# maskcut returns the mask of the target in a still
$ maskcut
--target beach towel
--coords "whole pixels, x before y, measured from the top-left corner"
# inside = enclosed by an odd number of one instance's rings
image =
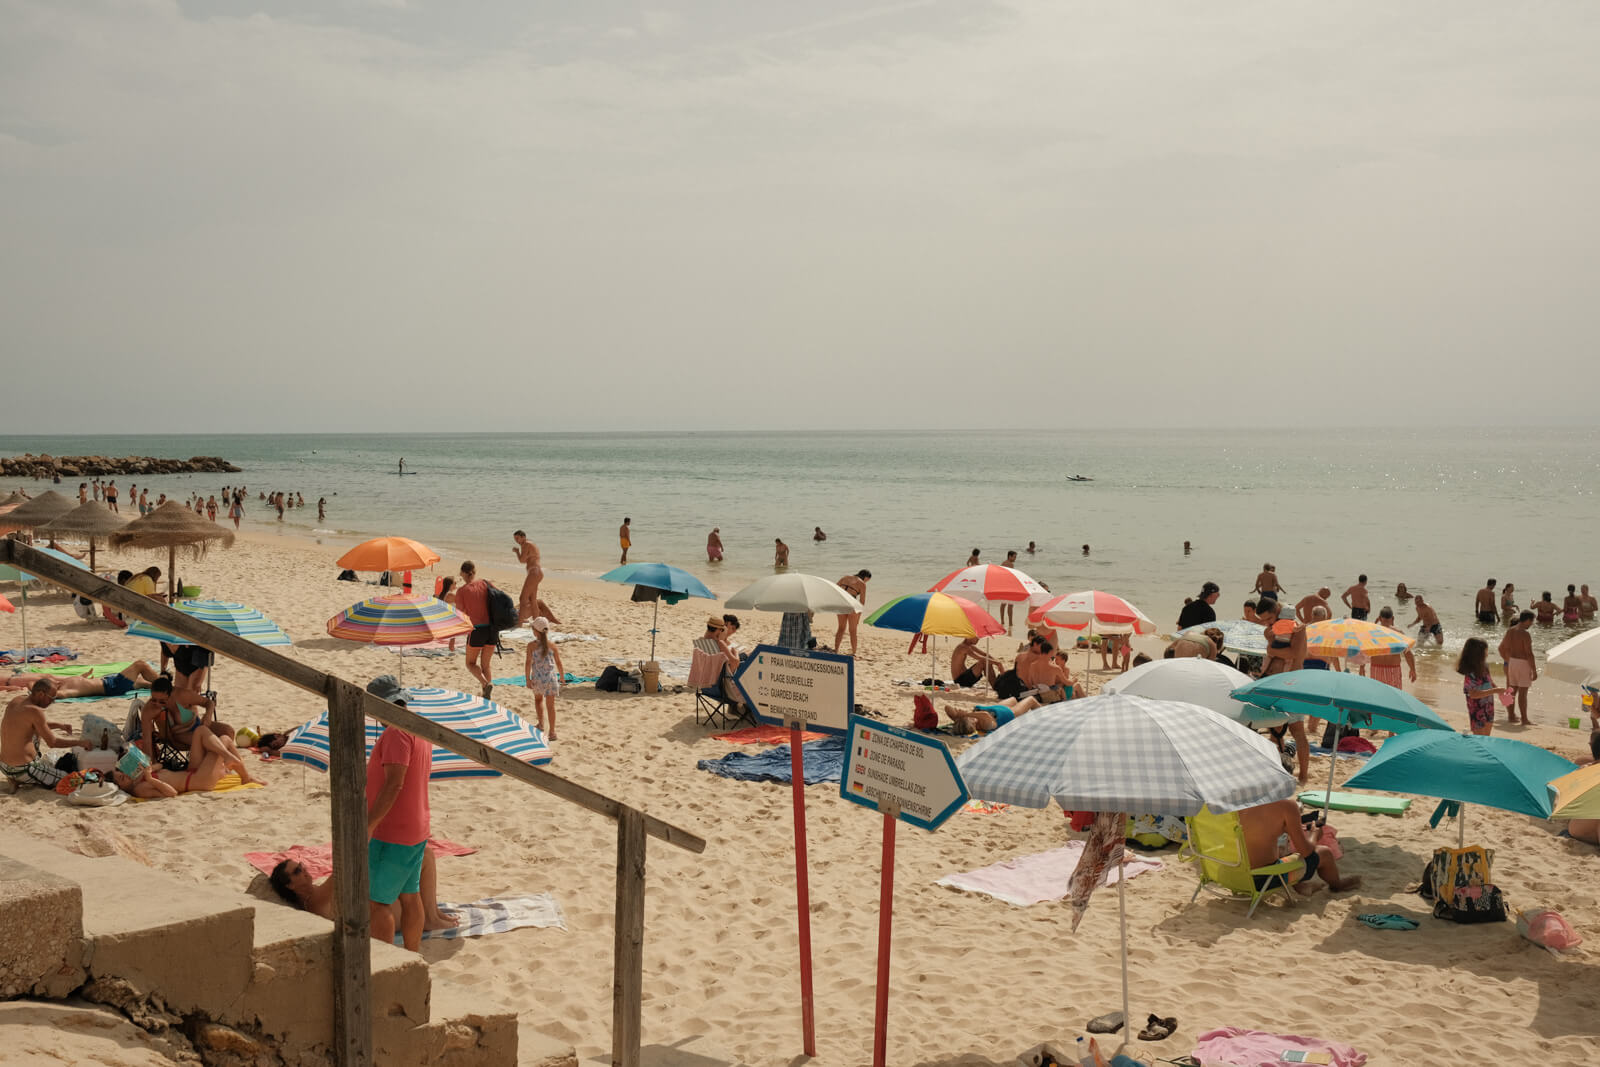
[[[246,861],[264,874],[269,874],[278,863],[287,859],[297,860],[304,865],[309,875],[316,880],[332,873],[332,843],[317,846],[293,846],[281,851],[248,852],[243,855]],[[437,856],[441,855],[460,856],[475,853],[477,849],[439,838],[429,838],[429,849]]]
[[[1015,906],[1024,907],[1043,902],[1059,900],[1067,896],[1070,876],[1077,868],[1085,847],[1084,841],[1072,841],[1058,848],[1005,861],[972,871],[948,875],[936,881],[936,885],[986,895]],[[1129,879],[1163,866],[1157,859],[1130,859],[1125,868]],[[1122,868],[1112,867],[1107,870],[1105,884],[1115,886]]]
[[[243,783],[238,774],[230,772],[219,780],[216,786],[209,790],[199,790],[179,794],[177,798],[163,797],[142,798],[133,796],[134,803],[141,803],[149,801],[171,799],[182,799],[189,796],[204,796],[210,794],[234,792],[249,789],[256,789],[263,788],[263,784],[259,782]]]
[[[457,917],[458,926],[423,931],[422,938],[447,940],[501,933],[524,927],[557,927],[567,929],[559,904],[547,892],[530,896],[486,898],[467,904],[439,902],[439,911]],[[403,935],[397,931],[394,942],[397,946],[403,944]]]
[[[603,636],[597,634],[548,631],[548,637],[554,643],[559,644],[571,642],[591,643],[606,640]],[[501,640],[528,643],[535,639],[534,631],[528,627],[520,627],[500,633]]]
[[[411,657],[441,658],[449,658],[460,653],[449,648],[448,642],[438,641],[419,645],[401,646],[379,646],[394,654]]]
[[[38,646],[28,648],[26,658],[17,650],[0,650],[0,664],[11,664],[47,662],[57,663],[76,659],[78,654],[63,646]]]
[[[718,759],[699,760],[698,769],[735,780],[766,782],[792,782],[790,745],[783,744],[759,753],[733,752]],[[804,783],[808,785],[828,781],[837,782],[841,779],[845,752],[845,738],[836,736],[802,745]]]
[[[713,739],[735,744],[769,743],[790,742],[790,730],[786,727],[768,724],[764,724],[719,734],[711,735]],[[801,736],[802,743],[820,739],[827,735],[803,730]]]
[[[1281,1054],[1286,1051],[1317,1051],[1326,1052],[1333,1067],[1364,1067],[1368,1057],[1351,1046],[1318,1038],[1295,1035],[1275,1034],[1230,1027],[1225,1027],[1199,1035],[1192,1055],[1203,1063],[1222,1063],[1244,1067],[1280,1067],[1284,1063]]]
[[[38,666],[25,668],[21,673],[44,675],[56,677],[85,677],[99,678],[119,673],[132,665],[132,660],[118,663],[96,664],[92,665],[78,664],[67,666]]]
[[[989,814],[997,814],[1009,809],[1010,805],[1008,804],[978,800],[969,800],[959,811],[959,813],[991,815]]]
[[[522,687],[526,685],[526,679],[525,675],[499,677],[491,680],[496,687],[501,685]],[[599,676],[580,676],[567,671],[563,676],[563,684],[572,685],[595,682]]]
[[[687,679],[691,668],[691,658],[674,658],[660,657],[657,661],[661,675],[677,678]],[[644,661],[625,658],[606,658],[601,661],[629,670],[639,667]]]

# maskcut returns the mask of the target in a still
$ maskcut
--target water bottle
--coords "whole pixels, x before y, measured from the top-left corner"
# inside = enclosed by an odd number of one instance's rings
[[[1084,1037],[1080,1035],[1076,1041],[1076,1060],[1080,1067],[1094,1067],[1094,1061],[1089,1051],[1087,1043]]]

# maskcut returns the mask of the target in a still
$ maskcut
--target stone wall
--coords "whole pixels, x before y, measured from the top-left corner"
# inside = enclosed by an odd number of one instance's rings
[[[124,457],[88,456],[56,457],[46,454],[36,456],[29,453],[19,457],[0,457],[0,477],[40,478],[49,479],[59,475],[64,479],[111,475],[143,476],[209,472],[240,472],[241,468],[219,457],[193,457],[187,460],[129,456]]]

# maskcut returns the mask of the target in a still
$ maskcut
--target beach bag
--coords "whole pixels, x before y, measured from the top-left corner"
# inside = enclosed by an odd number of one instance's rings
[[[617,692],[619,687],[619,680],[625,676],[625,672],[615,665],[608,665],[603,670],[601,675],[596,679],[595,686],[598,691]]]
[[[486,590],[486,605],[490,626],[499,632],[517,628],[518,614],[516,602],[512,600],[508,594],[496,587],[489,585]]]
[[[1433,913],[1435,917],[1461,923],[1501,922],[1509,918],[1501,890],[1490,882],[1493,852],[1478,845],[1460,849],[1438,848],[1424,873],[1423,885],[1419,891],[1425,898],[1434,900]]]
[[[632,694],[641,693],[643,689],[643,683],[639,672],[633,671],[620,674],[617,680],[617,692],[622,693],[628,693]]]
[[[997,696],[1002,699],[1015,699],[1020,697],[1027,688],[1020,678],[1015,669],[1009,669],[996,677],[993,686]]]
[[[1559,913],[1545,909],[1537,909],[1529,912],[1517,912],[1517,931],[1525,938],[1557,955],[1576,948],[1583,939]]]
[[[340,581],[353,582],[358,581],[356,574],[353,570],[346,569],[340,572],[337,578]]]

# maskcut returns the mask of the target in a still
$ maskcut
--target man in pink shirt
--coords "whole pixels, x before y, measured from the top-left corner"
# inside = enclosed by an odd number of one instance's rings
[[[386,728],[374,746],[367,764],[367,787],[369,850],[369,901],[371,932],[375,939],[392,944],[396,923],[390,906],[398,899],[401,911],[400,927],[406,949],[419,952],[425,914],[420,894],[420,878],[430,827],[428,785],[431,769],[431,743],[392,726]],[[405,691],[394,676],[382,675],[368,684],[367,692],[400,706],[405,706]]]

